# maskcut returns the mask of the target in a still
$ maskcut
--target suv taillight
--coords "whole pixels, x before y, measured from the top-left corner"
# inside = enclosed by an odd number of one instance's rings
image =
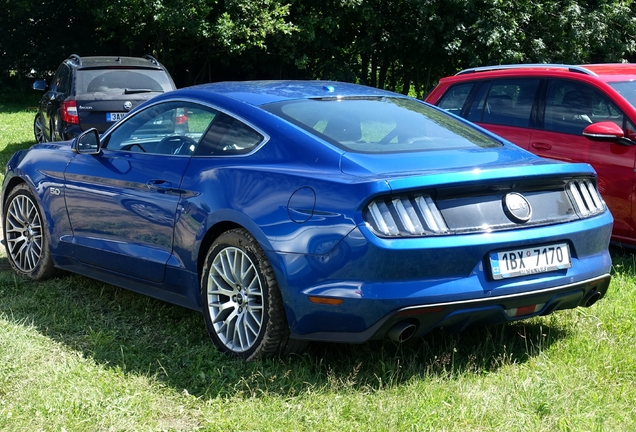
[[[68,101],[64,101],[61,105],[61,116],[62,120],[66,123],[73,124],[79,124],[79,119],[76,101],[72,100]]]

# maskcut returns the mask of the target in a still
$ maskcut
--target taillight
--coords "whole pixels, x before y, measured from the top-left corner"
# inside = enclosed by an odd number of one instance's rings
[[[176,116],[175,123],[178,124],[184,124],[188,122],[187,110],[184,108],[177,108],[176,112]]]
[[[363,216],[367,224],[375,234],[384,237],[415,236],[438,235],[448,233],[449,229],[431,197],[423,194],[413,195],[414,196],[391,197],[378,199],[370,203],[363,212]]]
[[[583,217],[589,217],[601,213],[605,210],[605,205],[591,180],[576,180],[569,183],[568,188],[571,196],[574,202],[578,212]]]
[[[61,105],[61,117],[64,122],[70,124],[79,124],[79,119],[76,101],[72,100],[66,100]]]

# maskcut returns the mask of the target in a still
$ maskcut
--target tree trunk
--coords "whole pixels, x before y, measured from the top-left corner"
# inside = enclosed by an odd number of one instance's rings
[[[402,94],[407,95],[409,94],[411,86],[409,65],[404,64],[403,67],[403,72],[402,79],[403,83],[402,90]]]
[[[368,81],[369,73],[369,56],[366,52],[361,55],[361,70],[359,76],[361,84],[366,85],[367,85]]]
[[[370,84],[373,87],[377,87],[377,71],[378,63],[377,54],[374,52],[371,59]]]
[[[389,66],[388,62],[385,57],[384,57],[380,64],[379,78],[377,87],[383,89],[385,88],[385,86],[387,75],[388,66]]]
[[[423,99],[421,90],[421,86],[419,78],[419,74],[420,70],[419,65],[415,70],[414,85],[415,92],[416,94],[416,98],[421,99]]]

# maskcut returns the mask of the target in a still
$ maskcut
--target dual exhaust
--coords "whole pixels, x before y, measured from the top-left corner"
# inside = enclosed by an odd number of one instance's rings
[[[411,321],[405,320],[395,324],[388,330],[387,335],[391,340],[398,342],[403,342],[411,338],[416,333],[418,326]],[[582,306],[589,307],[596,303],[604,295],[598,291],[593,291],[587,294],[589,295],[579,304]]]

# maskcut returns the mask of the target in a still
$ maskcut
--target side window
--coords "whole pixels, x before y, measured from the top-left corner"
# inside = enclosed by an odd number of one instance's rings
[[[447,92],[443,95],[438,104],[439,107],[457,115],[461,115],[461,111],[469,96],[471,91],[474,87],[476,83],[472,82],[473,83],[466,83],[455,85],[449,88]]]
[[[58,69],[54,77],[52,86],[54,90],[58,92],[67,94],[69,93],[70,79],[70,71],[68,67],[63,63]]]
[[[626,120],[626,124],[624,128],[626,138],[627,138],[633,141],[636,141],[636,127],[632,122],[627,119]]]
[[[491,83],[490,81],[485,81],[481,83],[481,84],[476,94],[466,115],[466,119],[473,122],[481,122],[484,110],[485,102],[485,97],[490,87]]]
[[[601,121],[611,121],[623,128],[623,115],[617,106],[601,92],[594,89],[592,89],[590,93],[591,105],[591,119],[593,123]]]
[[[196,150],[202,138],[206,133],[218,112],[210,108],[190,103],[180,102],[168,102],[152,106],[123,121],[118,128],[113,131],[104,145],[104,148],[134,152],[171,155],[192,155]]]
[[[494,81],[487,96],[482,119],[482,122],[487,123],[520,127],[531,127],[530,120],[535,97],[540,81],[539,79],[503,79]]]
[[[201,142],[195,154],[197,156],[232,156],[246,154],[250,152],[264,140],[264,136],[249,126],[237,119],[226,114],[219,112]]]
[[[613,121],[622,128],[626,128],[624,116],[615,104],[601,92],[589,85],[573,81],[561,80],[552,80],[549,87],[546,100],[544,119],[544,128],[550,131],[580,135],[585,127],[590,124],[602,121]]]

